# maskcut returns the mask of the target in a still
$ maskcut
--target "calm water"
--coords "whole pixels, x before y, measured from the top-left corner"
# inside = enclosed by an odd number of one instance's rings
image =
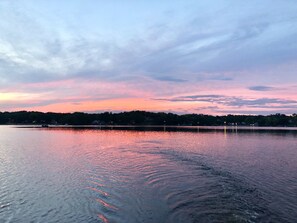
[[[140,222],[297,222],[297,134],[293,132],[260,131],[262,132],[233,132],[227,131],[185,132],[141,131],[78,129],[31,129],[2,126],[0,130],[0,222],[125,222],[129,223]]]

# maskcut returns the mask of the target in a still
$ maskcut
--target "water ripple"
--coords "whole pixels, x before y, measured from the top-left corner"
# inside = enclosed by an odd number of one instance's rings
[[[297,210],[296,136],[281,136],[258,134],[228,136],[218,133],[210,133],[198,134],[188,133],[101,131],[48,130],[44,131],[18,129],[14,130],[6,130],[5,137],[0,137],[0,222],[91,222],[146,222],[175,222],[294,222],[297,216]]]

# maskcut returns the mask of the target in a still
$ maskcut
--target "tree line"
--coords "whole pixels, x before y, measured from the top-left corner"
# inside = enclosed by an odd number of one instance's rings
[[[278,113],[264,116],[265,115],[229,115],[217,116],[201,114],[184,114],[180,115],[171,113],[157,112],[135,111],[116,113],[107,112],[94,114],[80,112],[68,113],[58,113],[46,112],[48,113],[29,111],[19,111],[15,112],[0,112],[0,124],[38,124],[81,125],[165,125],[206,126],[236,125],[243,126],[248,126],[252,125],[257,126],[288,126],[297,127],[297,114],[287,115]]]

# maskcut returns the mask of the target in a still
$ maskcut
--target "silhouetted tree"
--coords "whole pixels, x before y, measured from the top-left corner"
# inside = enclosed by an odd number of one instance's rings
[[[16,112],[0,112],[0,124],[58,124],[81,125],[89,125],[95,123],[105,125],[103,124],[114,125],[112,124],[120,125],[185,125],[192,126],[199,125],[206,126],[225,125],[248,125],[271,126],[297,126],[297,114],[287,115],[277,113],[265,116],[261,115],[232,115],[216,116],[200,114],[189,114],[179,115],[171,113],[167,113],[161,112],[157,113],[141,111],[136,111],[116,113],[107,112],[94,114],[82,113],[83,112],[67,113],[54,113],[50,112],[46,113],[30,111],[20,111]]]

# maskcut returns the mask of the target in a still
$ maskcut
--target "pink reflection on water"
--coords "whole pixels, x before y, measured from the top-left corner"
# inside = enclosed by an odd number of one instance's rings
[[[105,207],[110,209],[117,210],[118,210],[118,208],[106,202],[99,198],[96,198],[96,201]]]
[[[88,181],[92,184],[94,184],[100,187],[104,187],[106,185],[93,181]],[[91,176],[90,176],[90,178],[95,178]]]
[[[105,196],[106,197],[110,196],[109,195],[108,193],[99,189],[92,187],[88,187],[85,189],[89,189],[100,194]]]
[[[98,214],[99,219],[103,221],[104,223],[108,223],[109,222],[107,218],[102,214]]]
[[[211,169],[224,168],[243,176],[254,184],[262,180],[266,183],[260,184],[268,190],[277,186],[279,182],[289,182],[290,178],[295,177],[294,170],[296,166],[296,159],[292,159],[296,154],[295,150],[296,138],[285,137],[279,134],[251,133],[237,133],[237,129],[231,130],[224,126],[220,131],[208,132],[159,132],[155,131],[149,132],[113,130],[80,130],[64,129],[39,131],[44,133],[42,137],[48,148],[44,150],[42,156],[47,158],[51,155],[53,169],[57,168],[56,159],[75,170],[73,176],[78,173],[82,174],[83,187],[92,192],[91,201],[98,209],[98,202],[103,207],[97,211],[104,214],[104,209],[115,209],[110,203],[115,204],[119,212],[131,213],[130,209],[124,209],[137,200],[140,208],[143,201],[141,196],[146,196],[147,202],[155,199],[147,188],[156,188],[166,194],[170,185],[175,185],[178,179],[189,182],[193,181],[193,185],[197,185],[196,178],[190,175],[195,171],[189,168],[194,167],[209,174],[211,173]],[[104,223],[109,221],[103,214],[97,215]],[[282,186],[281,190],[287,190],[286,194],[292,193],[292,189]],[[204,166],[209,167],[209,170],[203,170]],[[150,207],[155,208],[154,202]],[[140,210],[134,209],[136,214]],[[127,195],[122,192],[122,187]],[[140,193],[145,190],[145,195]]]

